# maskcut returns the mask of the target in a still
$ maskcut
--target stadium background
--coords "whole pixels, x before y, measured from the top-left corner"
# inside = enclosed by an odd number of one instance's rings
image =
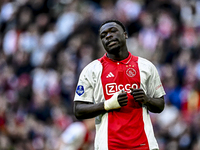
[[[101,23],[106,20],[112,18],[118,19],[125,24],[128,32],[129,38],[127,42],[129,50],[135,55],[145,57],[154,63],[158,70],[165,89],[167,94],[165,97],[166,103],[165,110],[160,114],[151,114],[152,121],[157,139],[161,150],[200,150],[200,1],[196,0],[1,0],[0,5],[1,9],[0,18],[0,123],[0,150],[26,150],[30,148],[32,150],[55,150],[57,145],[58,139],[63,130],[73,122],[77,121],[74,117],[72,111],[73,99],[75,88],[80,72],[88,63],[104,54],[98,35],[98,29]]]

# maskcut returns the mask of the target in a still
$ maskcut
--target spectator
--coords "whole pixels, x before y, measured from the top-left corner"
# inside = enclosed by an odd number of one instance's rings
[[[153,61],[157,67],[167,95],[165,96],[166,102],[171,104],[170,109],[177,110],[179,115],[184,117],[177,119],[177,123],[168,125],[164,133],[159,128],[161,124],[157,116],[153,116],[153,123],[155,134],[159,136],[158,144],[160,145],[160,150],[170,150],[174,148],[188,150],[195,150],[200,149],[200,133],[198,120],[200,115],[199,97],[200,69],[200,38],[199,40],[200,32],[200,1],[176,0],[171,1],[165,0],[90,0],[86,1],[76,0],[1,0],[0,5],[0,95],[0,149],[18,149],[37,150],[42,148],[51,149],[55,149],[60,135],[69,124],[77,121],[72,112],[72,101],[74,97],[74,91],[81,68],[85,66],[89,61],[101,57],[103,50],[98,39],[98,29],[101,22],[106,19],[117,19],[123,22],[126,26],[129,36],[127,43],[129,48],[134,55],[137,50],[138,55]],[[170,128],[173,129],[181,123],[185,124],[185,130],[175,138],[171,136]],[[55,108],[61,108],[62,105],[62,113],[54,113]],[[24,131],[12,132],[18,129],[26,128]],[[168,114],[168,108],[163,111],[163,115]],[[86,58],[84,54],[89,51],[90,55]],[[36,110],[40,110],[38,115]]]

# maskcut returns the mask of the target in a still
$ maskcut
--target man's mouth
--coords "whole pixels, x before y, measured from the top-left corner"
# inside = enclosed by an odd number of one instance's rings
[[[116,44],[118,42],[115,40],[109,42],[108,41],[107,46],[110,47]]]

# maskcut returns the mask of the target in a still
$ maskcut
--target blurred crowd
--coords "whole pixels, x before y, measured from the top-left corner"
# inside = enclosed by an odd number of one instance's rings
[[[150,114],[153,124],[157,140],[161,150],[200,150],[200,1],[196,0],[1,0],[0,5],[0,98],[0,150],[58,150],[60,138],[63,132],[71,125],[77,121],[73,114],[73,98],[78,78],[81,71],[87,64],[93,60],[102,56],[105,52],[100,42],[98,32],[100,24],[107,19],[118,19],[125,25],[129,36],[127,40],[128,48],[132,54],[143,57],[153,62],[158,70],[164,87],[167,94],[165,97],[166,104],[165,109],[161,114]],[[90,130],[89,135],[88,142],[90,146],[86,148],[88,150],[93,148],[95,130]]]

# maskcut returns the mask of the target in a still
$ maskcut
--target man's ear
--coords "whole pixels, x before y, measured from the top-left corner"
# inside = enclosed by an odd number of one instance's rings
[[[125,38],[128,39],[128,35],[127,32],[124,32]]]

